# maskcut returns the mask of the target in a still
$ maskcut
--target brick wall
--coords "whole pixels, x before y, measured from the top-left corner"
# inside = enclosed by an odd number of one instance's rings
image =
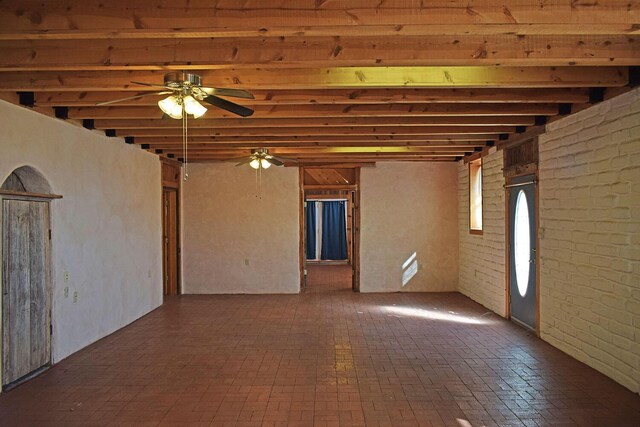
[[[548,125],[546,133],[539,138],[540,162],[540,305],[541,337],[567,353],[600,371],[636,392],[640,390],[640,88]]]
[[[501,315],[505,316],[505,239],[504,235],[505,225],[505,193],[503,188],[504,180],[502,172],[503,160],[503,152],[492,149],[490,154],[483,158],[483,235],[473,235],[469,233],[469,189],[468,166],[461,161],[458,166],[459,242],[459,279],[458,290],[484,306]]]

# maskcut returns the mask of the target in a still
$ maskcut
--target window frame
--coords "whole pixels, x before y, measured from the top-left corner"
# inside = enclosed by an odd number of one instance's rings
[[[468,206],[469,233],[473,235],[483,235],[484,219],[484,199],[483,195],[484,183],[484,174],[482,156],[477,159],[473,160],[468,163],[468,196],[469,208]],[[472,210],[472,197],[475,193],[471,192],[475,182],[472,174],[473,168],[479,168],[480,192],[480,228],[472,228],[472,217],[474,213]]]

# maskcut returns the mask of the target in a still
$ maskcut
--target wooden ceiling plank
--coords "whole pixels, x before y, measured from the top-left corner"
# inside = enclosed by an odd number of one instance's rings
[[[255,100],[242,100],[243,105],[260,105],[341,104],[432,103],[584,103],[589,101],[588,89],[575,88],[543,89],[510,89],[506,88],[496,89],[402,88],[388,89],[361,89],[357,90],[341,89],[295,90],[252,90]],[[135,95],[149,93],[141,86],[137,93],[120,91],[112,92],[35,92],[35,104],[39,106],[53,106],[86,107]],[[120,106],[156,106],[160,97],[146,97],[140,99],[114,104]]]
[[[640,56],[640,45],[629,35],[529,36],[514,35],[482,36],[457,35],[453,36],[407,37],[305,37],[257,39],[229,39],[223,38],[167,40],[57,40],[53,41],[24,40],[0,41],[0,72],[23,71],[190,70],[313,68],[366,66],[478,66],[487,65],[516,66],[557,66],[578,65],[589,66],[636,65]]]
[[[204,70],[200,71],[205,86],[251,89],[308,89],[331,88],[381,88],[414,87],[471,88],[480,87],[493,88],[614,87],[627,85],[629,72],[627,67],[573,67],[343,67],[308,69],[280,69]],[[157,84],[163,81],[163,71],[105,71],[99,72],[77,71],[73,72],[5,72],[0,81],[0,91],[88,91],[139,90],[140,86],[130,82],[137,81]]]
[[[634,2],[611,0],[604,2],[571,2],[559,0],[546,0],[542,8],[540,2],[530,0],[506,4],[494,0],[459,3],[447,1],[413,2],[395,0],[373,3],[367,0],[337,0],[326,2],[311,0],[290,1],[272,0],[215,3],[200,1],[182,2],[133,2],[129,0],[114,0],[107,2],[95,0],[68,0],[64,2],[43,2],[36,0],[24,0],[19,2],[3,4],[0,10],[0,27],[6,33],[54,30],[86,30],[141,29],[152,30],[178,28],[200,29],[211,28],[251,28],[267,33],[271,27],[305,27],[381,25],[411,25],[454,24],[458,26],[481,24],[558,24],[568,26],[574,24],[636,24],[639,5]]]

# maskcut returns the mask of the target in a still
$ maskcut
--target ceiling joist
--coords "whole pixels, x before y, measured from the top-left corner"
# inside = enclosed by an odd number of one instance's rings
[[[364,89],[319,89],[297,90],[252,90],[255,100],[242,100],[243,105],[253,106],[258,105],[353,104],[384,104],[481,103],[589,103],[589,89],[574,88],[528,89],[515,89],[501,88],[497,89],[427,88],[402,88],[386,89],[366,88]],[[137,92],[116,91],[112,92],[38,92],[34,94],[34,105],[45,106],[90,107],[100,103],[147,93],[147,88],[139,86]],[[117,104],[119,106],[156,106],[160,96],[125,101]]]
[[[55,2],[44,2],[37,0],[24,0],[17,3],[3,4],[0,10],[0,26],[5,34],[46,33],[58,31],[75,32],[83,31],[116,33],[120,30],[158,30],[162,32],[185,33],[215,29],[236,29],[241,32],[254,31],[269,33],[271,28],[296,28],[320,31],[326,27],[394,26],[396,32],[402,32],[405,26],[435,26],[448,25],[453,34],[464,34],[468,26],[478,26],[484,30],[485,24],[526,27],[544,24],[544,34],[559,34],[581,25],[617,25],[621,32],[634,29],[619,26],[637,24],[638,4],[624,0],[592,1],[584,2],[552,0],[542,2],[531,0],[508,3],[486,0],[461,3],[442,0],[423,2],[400,0],[373,2],[366,0],[337,0],[331,1],[301,0],[294,2],[282,0],[252,0],[240,2],[178,1],[173,2],[116,0],[106,2],[99,0],[70,0]],[[242,37],[242,34],[228,34],[229,37]],[[205,32],[199,37],[210,37]]]
[[[582,87],[612,87],[623,86],[628,83],[628,67],[465,67],[343,67],[308,69],[292,68],[284,70],[275,69],[207,70],[199,71],[205,86],[239,88],[250,90],[261,89],[378,88],[416,87],[471,88],[559,88]],[[153,84],[162,83],[164,73],[152,71],[104,71],[98,72],[79,71],[75,72],[4,72],[0,81],[0,91],[89,91],[140,90],[140,86],[131,82],[136,81]]]
[[[252,117],[244,119],[247,126],[251,126],[251,120],[262,118],[313,118],[374,117],[428,117],[451,116],[519,116],[554,115],[559,114],[559,106],[554,104],[416,104],[354,105],[316,105],[294,106],[257,106]],[[162,119],[163,112],[157,107],[124,107],[111,106],[107,107],[74,107],[68,109],[68,117],[74,119],[83,119],[87,118],[100,119]],[[211,107],[202,119],[192,121],[196,124],[206,118],[225,118],[234,119],[238,117],[224,110]]]
[[[316,68],[362,66],[480,66],[487,65],[516,66],[548,66],[587,65],[591,66],[634,65],[640,55],[640,43],[628,35],[527,36],[513,35],[479,36],[341,37],[295,37],[291,38],[229,39],[221,38],[165,40],[144,39],[140,40],[22,40],[0,41],[0,71],[60,71],[151,70],[202,70],[276,68]]]

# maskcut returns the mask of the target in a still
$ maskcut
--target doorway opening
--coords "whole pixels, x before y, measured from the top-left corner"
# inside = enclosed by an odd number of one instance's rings
[[[359,232],[359,168],[300,167],[301,195],[301,225],[300,229],[301,241],[300,261],[301,269],[301,290],[307,292],[320,292],[346,290],[359,291],[359,260],[358,256]]]
[[[180,180],[181,172],[179,164],[170,163],[166,161],[162,163],[162,189],[163,193],[162,202],[162,211],[163,239],[162,243],[163,255],[163,296],[177,295],[181,293],[180,270],[180,256],[181,252],[180,245]]]
[[[1,319],[2,331],[1,382],[3,390],[8,390],[36,375],[49,367],[51,363],[51,348],[52,336],[51,305],[52,291],[50,257],[51,249],[50,200],[62,197],[52,194],[51,186],[40,172],[29,166],[24,166],[14,170],[0,186],[0,199],[2,270],[0,285],[2,292],[2,314]]]

